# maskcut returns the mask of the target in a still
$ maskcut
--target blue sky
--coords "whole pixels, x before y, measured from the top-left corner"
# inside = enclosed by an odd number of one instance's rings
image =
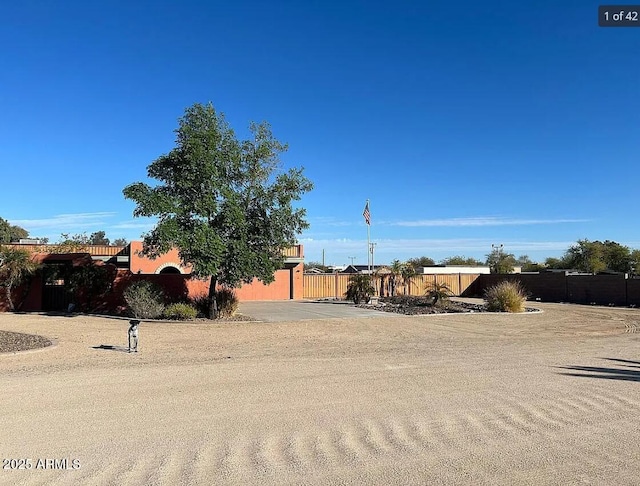
[[[212,1],[96,2],[27,0],[1,3],[0,100],[0,216],[27,229],[31,235],[58,239],[60,234],[105,230],[110,238],[140,239],[153,222],[132,218],[134,204],[122,197],[123,186],[146,178],[146,165],[174,147],[174,130],[187,105],[211,101],[226,117],[242,139],[251,120],[270,122],[275,136],[291,146],[282,159],[285,166],[302,166],[316,188],[302,199],[312,227],[300,236],[308,260],[320,260],[323,248],[327,264],[366,263],[367,228],[362,217],[365,200],[370,199],[376,263],[425,255],[437,260],[457,254],[484,259],[493,244],[502,244],[508,252],[538,260],[560,255],[579,238],[608,239],[640,249],[640,227],[636,218],[638,141],[640,137],[640,29],[597,27],[597,2],[578,0],[523,2],[501,1],[458,1],[224,2]]]

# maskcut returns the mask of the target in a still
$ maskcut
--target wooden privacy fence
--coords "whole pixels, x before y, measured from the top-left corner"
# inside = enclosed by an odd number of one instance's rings
[[[521,283],[527,293],[530,300],[537,300],[551,302],[566,302],[570,303],[624,306],[631,305],[640,306],[640,278],[629,278],[623,274],[577,275],[549,272],[536,274],[483,274],[476,280],[463,292],[463,296],[481,297],[486,289],[502,281],[513,281]]]
[[[428,285],[432,283],[447,284],[453,295],[460,296],[478,278],[479,274],[426,274],[414,276],[405,286],[401,279],[396,279],[396,295],[424,295]],[[346,292],[349,279],[353,274],[304,274],[304,299],[333,298],[343,299]],[[373,284],[376,289],[376,297],[388,295],[387,283],[390,276],[385,275],[383,280],[379,277],[374,278]]]

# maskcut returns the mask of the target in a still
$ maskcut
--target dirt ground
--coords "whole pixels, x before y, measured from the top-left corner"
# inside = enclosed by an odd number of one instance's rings
[[[540,304],[544,312],[515,315],[478,314],[308,320],[296,322],[141,323],[139,354],[125,353],[127,321],[111,318],[0,314],[0,330],[44,335],[55,343],[52,347],[15,354],[0,354],[1,484],[122,485],[153,484],[385,484],[551,485],[561,484],[636,485],[640,476],[640,430],[637,421],[640,398],[640,310]]]

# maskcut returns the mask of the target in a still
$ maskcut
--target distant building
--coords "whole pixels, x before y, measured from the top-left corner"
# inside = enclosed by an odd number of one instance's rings
[[[375,273],[377,270],[388,267],[385,265],[374,265],[371,271],[369,265],[355,265],[351,264],[344,267],[340,270],[340,273],[345,273],[354,274],[358,273],[363,274]]]

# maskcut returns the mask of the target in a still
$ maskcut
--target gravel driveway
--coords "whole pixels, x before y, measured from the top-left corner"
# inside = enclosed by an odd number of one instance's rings
[[[0,410],[3,420],[0,448],[5,459],[30,460],[31,470],[12,469],[12,462],[0,474],[0,484],[323,484],[532,484],[564,484],[633,485],[640,476],[640,432],[636,426],[640,397],[640,310],[541,304],[544,313],[513,315],[478,314],[413,317],[393,316],[276,322],[183,323],[141,323],[139,354],[125,354],[127,321],[79,316],[71,318],[0,314],[0,330],[43,335],[57,344],[36,353],[0,355]]]

